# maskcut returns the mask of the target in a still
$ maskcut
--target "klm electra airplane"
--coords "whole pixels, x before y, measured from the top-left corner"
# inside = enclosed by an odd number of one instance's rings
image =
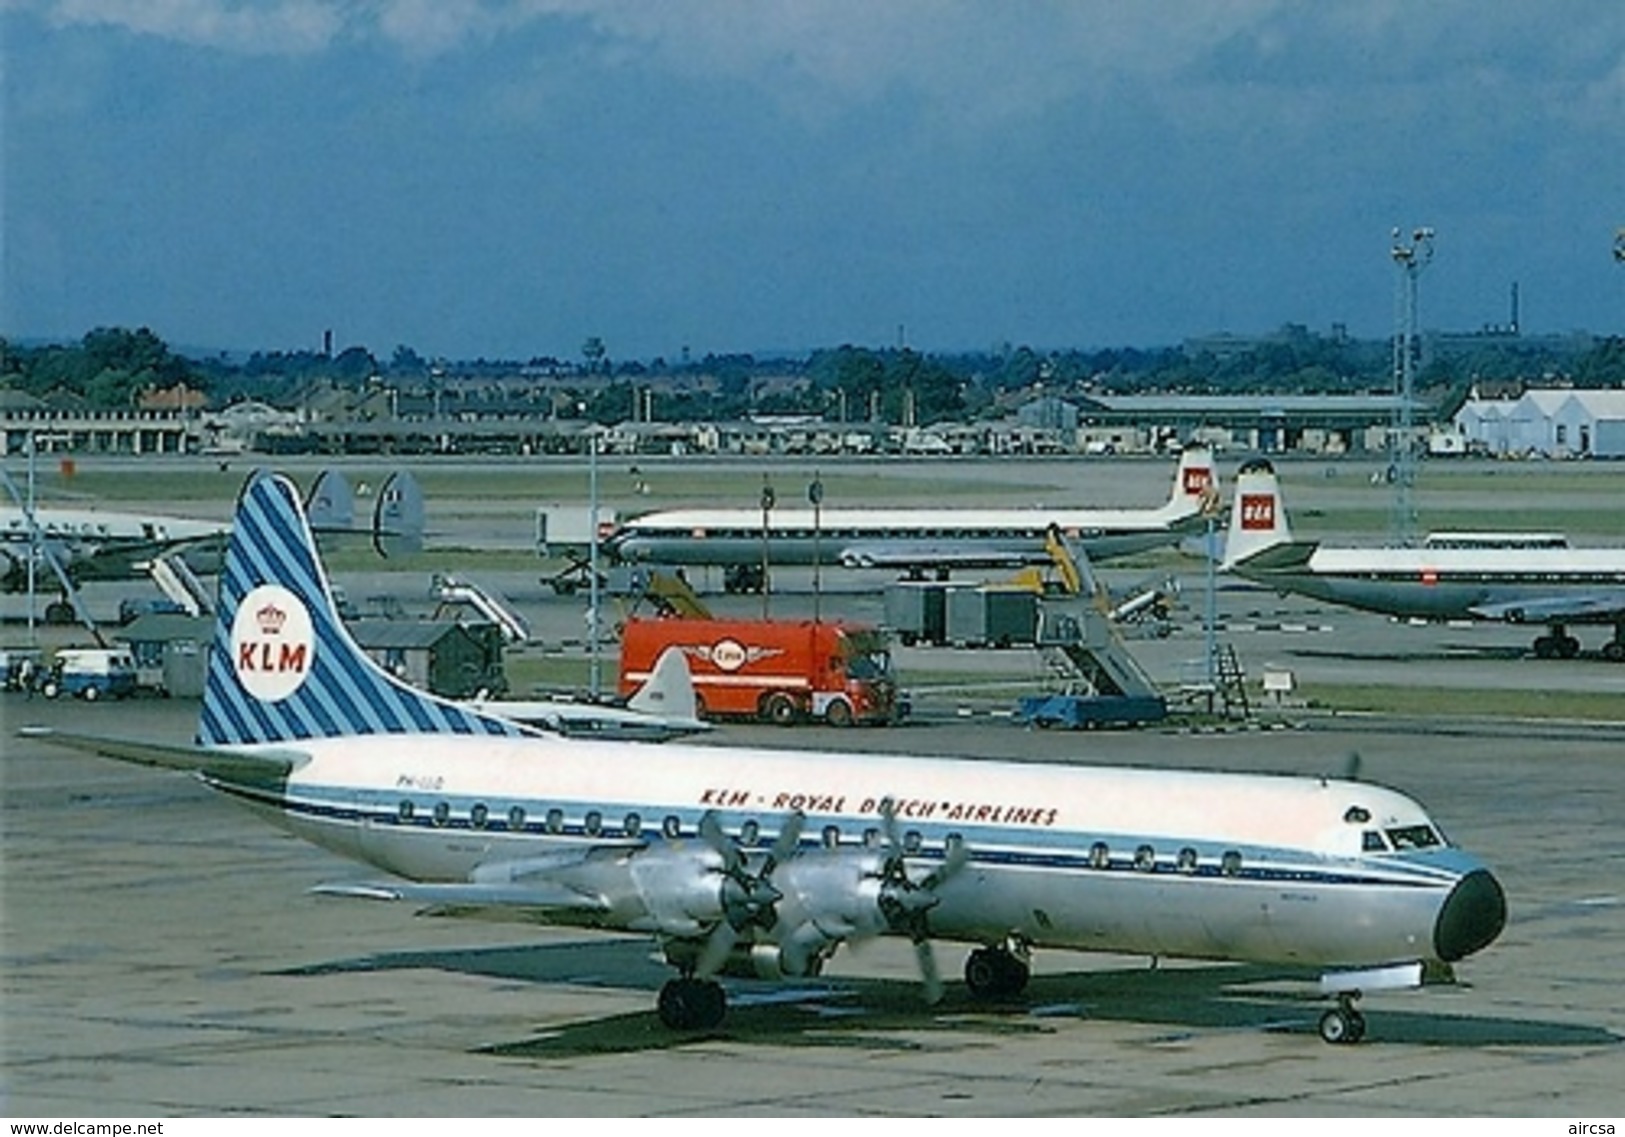
[[[773,565],[839,564],[848,568],[888,568],[916,572],[1049,564],[1046,538],[1052,526],[1094,562],[1173,544],[1202,530],[1218,499],[1211,451],[1191,446],[1182,452],[1168,501],[1153,508],[833,508],[816,510],[806,507],[766,510],[766,560]],[[763,509],[714,508],[657,511],[627,520],[606,540],[605,549],[616,561],[678,565],[761,566],[765,558]]]
[[[649,934],[677,973],[659,992],[658,1015],[673,1030],[714,1029],[726,1014],[725,976],[812,977],[841,946],[878,935],[904,937],[914,944],[928,1002],[942,994],[932,944],[945,940],[971,946],[963,977],[972,995],[1011,997],[1024,988],[1033,951],[1058,948],[1317,967],[1331,1005],[1319,1025],[1328,1042],[1356,1042],[1366,1031],[1358,994],[1435,978],[1498,938],[1507,917],[1503,889],[1488,867],[1450,842],[1420,804],[1393,790],[1351,780],[831,753],[573,738],[529,727],[412,689],[373,664],[344,631],[295,487],[280,476],[259,473],[245,486],[228,549],[197,742],[191,748],[53,732],[52,741],[127,761],[188,771],[272,824],[376,870],[376,878],[320,886],[321,893],[416,904],[439,913]]]

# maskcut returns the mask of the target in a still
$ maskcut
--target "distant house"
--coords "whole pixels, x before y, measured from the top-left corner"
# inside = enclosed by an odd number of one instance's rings
[[[208,404],[208,396],[203,392],[180,382],[168,388],[150,388],[141,392],[137,398],[137,409],[143,411],[193,412],[201,411]]]

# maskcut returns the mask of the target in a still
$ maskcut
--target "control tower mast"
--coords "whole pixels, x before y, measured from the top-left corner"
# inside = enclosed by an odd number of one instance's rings
[[[1394,490],[1391,524],[1391,543],[1402,548],[1415,545],[1416,514],[1412,497],[1416,473],[1416,450],[1414,432],[1414,385],[1420,349],[1417,319],[1417,278],[1433,257],[1434,230],[1428,226],[1413,229],[1408,237],[1398,228],[1393,229],[1391,255],[1399,271],[1396,293],[1395,333],[1393,343],[1393,368],[1397,400],[1390,435],[1390,462],[1387,473]]]

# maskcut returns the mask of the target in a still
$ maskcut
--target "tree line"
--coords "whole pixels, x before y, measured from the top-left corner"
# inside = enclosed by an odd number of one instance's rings
[[[522,402],[524,411],[612,423],[641,417],[667,421],[732,419],[764,414],[811,415],[831,420],[933,423],[970,420],[1001,412],[1011,399],[1046,394],[1083,402],[1093,395],[1148,393],[1213,394],[1376,394],[1393,389],[1389,343],[1316,335],[1300,328],[1231,348],[1177,347],[1050,351],[1007,345],[985,351],[936,353],[842,345],[797,357],[709,354],[697,360],[613,361],[601,337],[589,337],[577,363],[546,355],[522,360],[431,360],[402,344],[385,361],[359,345],[338,351],[257,351],[245,357],[188,358],[144,328],[96,328],[76,343],[27,345],[0,338],[0,386],[45,398],[68,396],[100,409],[130,409],[144,391],[183,384],[204,393],[215,406],[248,397],[288,406],[316,385],[360,390],[378,382],[425,399],[471,409],[497,402]],[[1474,384],[1496,384],[1502,391],[1561,379],[1581,388],[1625,388],[1625,339],[1611,336],[1565,348],[1546,340],[1487,340],[1431,359],[1418,376],[1418,392],[1448,415]]]

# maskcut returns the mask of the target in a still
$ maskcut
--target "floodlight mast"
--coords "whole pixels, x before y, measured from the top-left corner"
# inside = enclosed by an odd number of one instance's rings
[[[1388,476],[1394,488],[1391,524],[1391,541],[1396,546],[1409,547],[1415,544],[1416,516],[1412,498],[1416,469],[1416,452],[1414,434],[1414,390],[1416,365],[1419,352],[1417,278],[1433,257],[1434,230],[1430,227],[1417,227],[1407,236],[1397,227],[1392,232],[1391,256],[1399,270],[1397,285],[1393,364],[1397,400],[1390,437],[1390,461]]]

